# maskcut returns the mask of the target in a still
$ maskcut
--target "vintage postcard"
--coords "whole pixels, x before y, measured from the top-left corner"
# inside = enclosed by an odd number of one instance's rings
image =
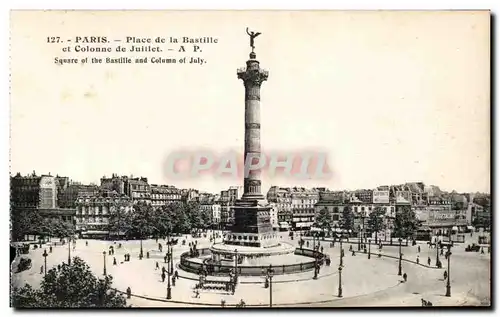
[[[10,19],[11,221],[11,306],[16,308],[205,307],[213,308],[372,307],[470,306],[491,308],[490,83],[490,11],[12,11]]]

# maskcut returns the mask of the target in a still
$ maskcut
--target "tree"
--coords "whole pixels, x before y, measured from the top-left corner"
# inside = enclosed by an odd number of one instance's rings
[[[325,207],[321,209],[320,210],[316,217],[315,224],[324,231],[325,231],[325,229],[330,232],[332,225],[332,218],[327,208]]]
[[[11,298],[12,306],[18,308],[69,308],[126,307],[126,300],[124,296],[112,288],[112,277],[109,275],[99,280],[91,271],[89,267],[82,259],[75,257],[70,265],[63,263],[60,271],[54,268],[47,272],[47,275],[42,278],[40,289],[34,289],[28,284],[21,288],[13,288]]]
[[[371,232],[375,232],[375,244],[378,244],[378,232],[385,229],[385,225],[384,221],[385,215],[385,211],[383,208],[379,207],[375,207],[373,211],[370,214],[368,220],[368,227],[370,228]]]
[[[13,240],[17,241],[24,240],[25,236],[33,234],[40,234],[41,225],[43,219],[36,209],[12,209],[11,213],[12,227]]]
[[[354,212],[353,212],[351,207],[347,205],[348,206],[345,206],[342,212],[342,217],[340,221],[340,226],[342,229],[349,230],[353,230],[354,228]]]
[[[403,238],[407,238],[413,235],[417,230],[419,226],[419,222],[414,211],[412,211],[410,206],[402,207],[396,215],[394,222],[394,232],[397,237]]]
[[[129,206],[129,201],[125,199],[115,199],[110,205],[109,211],[108,230],[108,237],[115,235],[116,236],[120,236],[124,233],[130,230],[129,226],[131,218],[131,213],[126,211]]]

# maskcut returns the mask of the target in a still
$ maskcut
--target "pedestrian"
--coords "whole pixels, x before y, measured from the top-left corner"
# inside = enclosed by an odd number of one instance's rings
[[[162,273],[166,272],[166,270],[164,266],[162,266]]]
[[[73,250],[75,250],[76,249],[76,245],[74,243],[73,245]]]
[[[443,275],[444,279],[445,280],[446,280],[448,275],[446,270],[445,270]]]
[[[200,293],[198,288],[196,288],[195,291],[195,298],[200,298]]]
[[[156,265],[155,270],[158,270],[159,269],[159,265],[158,261],[156,261]]]
[[[86,246],[88,246],[88,241],[86,241]]]
[[[128,300],[129,299],[131,298],[131,289],[129,286],[126,290]]]
[[[113,265],[117,265],[117,262],[115,257],[113,257]]]
[[[352,252],[353,250],[352,245],[350,245],[349,251]]]
[[[420,260],[419,259],[419,255],[417,255],[416,263],[419,264]]]
[[[149,250],[146,254],[148,259],[149,259],[150,255]]]
[[[428,265],[429,267],[431,263],[431,260],[429,256],[427,261]]]
[[[43,274],[44,270],[44,266],[42,265],[40,268],[40,274]]]
[[[172,276],[172,277],[171,280],[172,278],[171,284],[172,282],[172,286],[175,286],[175,282],[176,280],[174,276]]]
[[[167,255],[165,255],[164,258],[164,263],[167,263]]]
[[[221,299],[221,308],[224,308],[225,306],[226,301],[223,299]]]
[[[355,256],[355,252],[356,251],[352,250],[352,256]]]
[[[484,249],[485,248],[481,247],[481,254],[482,254],[486,253],[484,251]]]
[[[57,266],[57,270],[60,271],[61,270],[61,266],[59,263]]]
[[[176,269],[174,275],[177,280],[179,277],[178,272]]]
[[[162,282],[165,282],[166,274],[165,276],[165,271],[163,271],[161,275],[162,279]]]
[[[418,253],[420,253],[421,249],[420,244],[417,248]]]
[[[52,253],[52,246],[50,246],[49,249],[49,253]]]
[[[444,250],[445,249],[441,248],[440,253],[440,255],[443,255],[444,253],[443,254]]]
[[[404,282],[407,282],[407,274],[406,271],[403,275]]]

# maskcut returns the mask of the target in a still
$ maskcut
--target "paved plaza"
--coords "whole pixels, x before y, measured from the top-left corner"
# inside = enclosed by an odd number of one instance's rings
[[[398,274],[398,260],[391,257],[378,257],[378,249],[372,245],[371,260],[365,253],[357,253],[355,257],[348,252],[350,243],[344,243],[345,256],[343,261],[342,280],[343,298],[338,298],[339,272],[339,243],[332,247],[328,241],[319,242],[331,259],[331,265],[322,267],[316,280],[312,279],[313,271],[294,274],[274,276],[272,288],[273,306],[326,306],[420,306],[422,298],[432,302],[434,306],[469,305],[490,305],[490,253],[465,252],[466,245],[478,241],[475,236],[452,248],[451,267],[452,297],[444,297],[446,283],[443,279],[443,273],[447,266],[447,262],[442,255],[443,270],[435,268],[436,250],[428,247],[425,243],[419,243],[421,250],[420,254],[416,246],[402,247],[404,258],[415,262],[418,254],[420,259],[420,264],[403,261],[403,271],[409,276],[406,284]],[[132,306],[152,307],[220,306],[221,300],[225,301],[227,305],[234,305],[244,300],[247,306],[269,306],[269,288],[264,288],[264,277],[255,276],[251,277],[241,276],[234,295],[219,291],[201,290],[198,298],[193,291],[199,276],[178,269],[179,255],[189,250],[188,242],[196,240],[188,236],[185,247],[180,243],[173,248],[174,256],[174,265],[180,277],[172,288],[172,300],[166,301],[167,282],[162,282],[161,275],[161,266],[167,266],[160,257],[139,260],[140,241],[122,241],[123,247],[118,249],[116,244],[110,241],[88,240],[89,245],[85,247],[85,240],[77,240],[76,250],[71,249],[71,255],[83,258],[98,277],[103,275],[104,258],[103,251],[107,251],[111,245],[115,245],[115,257],[118,264],[113,266],[113,256],[106,255],[106,272],[113,276],[113,286],[119,290],[124,291],[130,286],[133,296],[127,302]],[[43,275],[39,273],[43,262],[43,249],[31,250],[29,254],[33,264],[30,270],[12,275],[13,286],[21,286],[26,282],[37,288]],[[53,247],[53,251],[47,258],[48,269],[68,260],[68,245]],[[399,248],[395,246],[384,246],[381,252],[385,255],[397,257]],[[158,245],[154,240],[143,241],[144,255],[148,250],[152,254]],[[198,238],[198,248],[210,247],[211,243],[205,238]],[[282,237],[286,242],[296,245],[298,240],[291,241],[284,233]],[[125,253],[131,253],[131,262],[123,262]],[[427,266],[427,257],[431,258],[431,267]],[[353,249],[357,251],[357,243],[352,243]],[[155,270],[157,261],[160,266],[160,270]],[[164,244],[164,240],[157,241]]]

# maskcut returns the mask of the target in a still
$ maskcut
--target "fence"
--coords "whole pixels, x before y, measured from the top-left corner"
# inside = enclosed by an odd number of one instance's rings
[[[189,251],[181,254],[180,261],[180,267],[184,270],[193,273],[198,274],[200,270],[205,269],[209,275],[220,275],[227,276],[232,269],[233,273],[236,270],[237,274],[241,276],[258,276],[263,274],[269,267],[269,265],[255,266],[238,265],[237,268],[233,265],[229,265],[210,263],[208,260],[203,263],[196,262],[191,260]],[[275,275],[279,275],[297,273],[313,270],[315,266],[316,260],[311,260],[297,264],[279,265],[273,265],[272,267]],[[325,259],[325,255],[317,251],[306,249],[301,249],[297,248],[295,251],[295,255],[301,255],[312,258],[317,257],[318,264],[322,265]],[[199,249],[200,254],[203,255],[211,254],[210,249],[207,248],[203,249]]]

